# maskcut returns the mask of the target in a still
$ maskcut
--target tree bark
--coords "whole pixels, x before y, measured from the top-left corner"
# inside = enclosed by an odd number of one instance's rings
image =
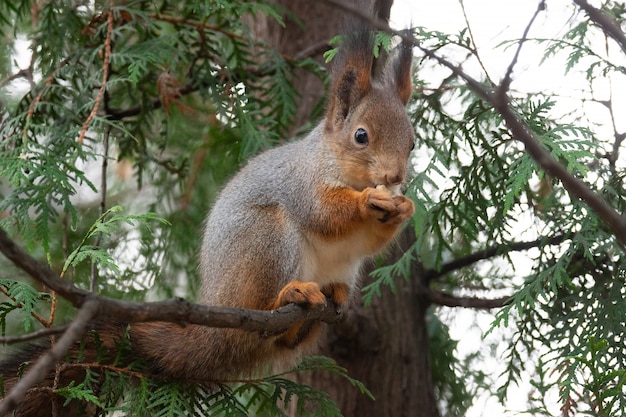
[[[329,41],[335,36],[341,33],[347,18],[346,12],[323,0],[312,1],[308,0],[278,0],[274,2],[285,8],[292,16],[286,16],[284,28],[277,24],[273,18],[253,16],[247,21],[254,34],[284,55],[290,57],[311,57],[323,63],[322,54],[328,49]],[[300,128],[309,122],[313,109],[325,96],[325,90],[322,80],[305,70],[297,70],[295,84],[300,94],[294,128]],[[358,5],[366,10],[378,10],[378,16],[383,19],[388,20],[390,10],[393,0],[343,0],[347,4]]]
[[[376,298],[370,307],[364,307],[359,295],[344,322],[338,325],[329,326],[321,347],[321,353],[331,357],[348,370],[348,374],[364,383],[375,397],[375,402],[362,394],[344,379],[328,372],[303,373],[297,377],[298,381],[317,387],[329,393],[345,416],[406,416],[439,417],[432,381],[429,346],[426,322],[427,301],[421,296],[422,273],[417,264],[409,281],[398,279],[395,294],[386,289],[380,298]],[[324,1],[292,0],[276,1],[300,19],[302,25],[288,18],[284,29],[267,19],[256,19],[251,23],[256,35],[287,56],[297,56],[311,52],[312,57],[320,60],[326,44],[334,36],[341,33],[347,16],[344,11]],[[302,71],[294,83],[301,95],[295,126],[302,126],[309,120],[312,109],[324,94],[323,84],[317,77]],[[388,20],[393,0],[346,0],[365,10],[377,10],[379,18]],[[390,252],[389,260],[393,261],[399,257],[414,239],[410,233],[405,233]],[[367,283],[370,269],[363,274],[363,282]]]
[[[364,383],[375,397],[374,401],[362,394],[343,378],[327,372],[305,373],[298,375],[298,381],[327,391],[337,403],[344,416],[382,416],[439,417],[432,381],[429,344],[426,322],[426,312],[429,305],[420,289],[422,273],[420,266],[416,263],[412,271],[410,280],[397,279],[395,294],[385,287],[381,296],[374,299],[371,306],[365,308],[359,296],[344,323],[327,327],[326,336],[321,353],[335,359],[339,365],[346,368],[350,376]],[[414,239],[413,234],[408,229],[393,248],[388,261],[393,262],[408,248]],[[363,275],[364,283],[368,282],[369,267]]]

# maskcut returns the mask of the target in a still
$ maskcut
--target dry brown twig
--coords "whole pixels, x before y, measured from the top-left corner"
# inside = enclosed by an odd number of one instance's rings
[[[89,126],[96,114],[105,92],[108,79],[109,66],[109,62],[111,54],[111,49],[113,26],[113,0],[109,0],[109,9],[107,15],[107,33],[104,46],[103,67],[103,72],[102,81],[92,109],[86,120],[83,124],[81,131],[77,140],[80,144],[83,142]]]
[[[67,330],[67,326],[59,326],[61,327],[50,328],[46,328],[30,333],[18,336],[10,336],[0,337],[0,344],[5,344],[5,345],[24,342],[30,341],[49,336],[63,333]]]

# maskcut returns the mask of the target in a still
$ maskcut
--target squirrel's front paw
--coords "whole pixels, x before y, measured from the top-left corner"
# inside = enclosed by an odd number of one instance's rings
[[[363,192],[366,198],[367,215],[376,219],[382,223],[389,224],[400,224],[410,218],[414,212],[414,206],[412,201],[406,197],[401,195],[395,196],[384,186],[379,186],[376,188],[366,188]]]
[[[280,292],[272,308],[275,309],[286,305],[292,303],[307,307],[315,307],[326,304],[326,296],[321,291],[319,285],[315,282],[303,282],[295,280],[285,285]]]
[[[369,187],[363,190],[364,202],[364,215],[367,217],[376,219],[381,222],[385,222],[397,212],[396,203],[394,202],[394,198],[390,191],[383,187],[373,188]]]
[[[393,197],[395,205],[396,205],[397,213],[396,215],[389,218],[387,223],[396,224],[400,224],[404,222],[410,218],[414,213],[414,205],[413,201],[403,195]]]

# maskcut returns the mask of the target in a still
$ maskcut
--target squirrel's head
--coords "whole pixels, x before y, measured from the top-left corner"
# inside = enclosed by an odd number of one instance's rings
[[[361,31],[345,36],[335,60],[332,82],[325,122],[325,139],[329,142],[340,169],[343,183],[357,190],[384,185],[392,189],[397,188],[405,178],[407,160],[414,146],[415,134],[405,109],[412,92],[411,73],[412,47],[404,42],[396,49],[393,57],[380,67],[373,59],[373,34]]]

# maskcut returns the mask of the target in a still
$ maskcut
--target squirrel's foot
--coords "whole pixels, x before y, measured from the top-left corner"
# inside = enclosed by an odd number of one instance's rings
[[[314,307],[326,304],[326,297],[320,289],[319,285],[315,282],[303,282],[296,280],[294,280],[285,285],[279,293],[277,298],[272,307],[273,310],[286,305],[292,303],[307,307]]]
[[[320,290],[320,286],[315,282],[303,282],[295,280],[285,285],[280,292],[272,308],[275,309],[291,303],[294,303],[306,307],[316,307],[322,305],[326,305],[326,295]],[[306,340],[316,337],[320,330],[319,322],[315,320],[306,320],[297,323],[290,328],[275,340],[278,345],[292,349]]]

